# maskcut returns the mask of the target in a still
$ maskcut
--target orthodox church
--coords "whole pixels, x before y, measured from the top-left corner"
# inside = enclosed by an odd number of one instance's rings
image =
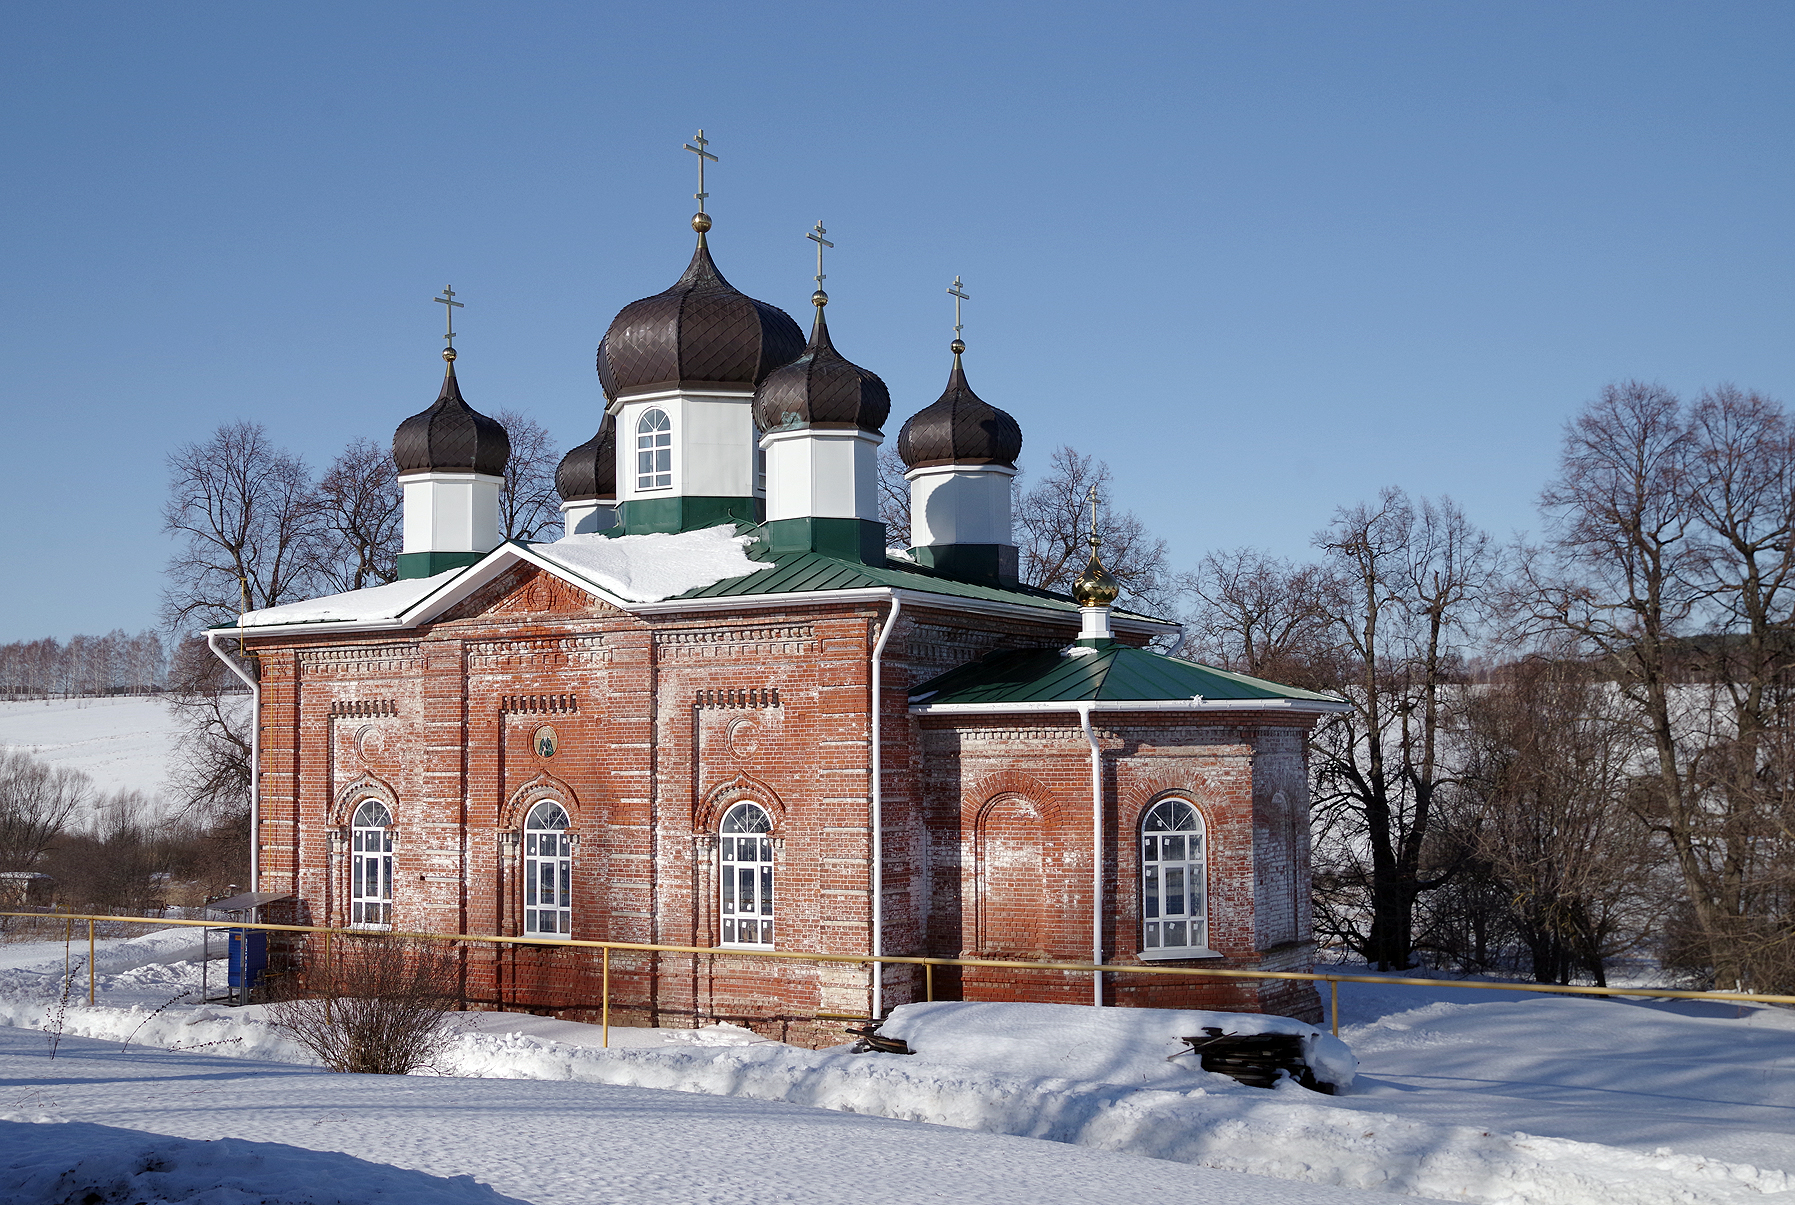
[[[1130,973],[1154,965],[1261,971],[1311,969],[1306,734],[1337,700],[1159,655],[1145,646],[1175,625],[1121,608],[1093,529],[1091,559],[1070,598],[1020,584],[1010,505],[1023,436],[1017,420],[973,391],[957,324],[945,390],[896,431],[910,493],[912,547],[889,549],[878,506],[877,453],[893,416],[886,384],[836,350],[819,281],[808,340],[787,312],[737,291],[714,262],[701,207],[691,261],[670,288],[622,307],[597,348],[597,373],[606,403],[593,434],[559,464],[564,535],[542,543],[505,540],[499,513],[508,434],[462,397],[451,338],[437,401],[398,425],[392,448],[403,491],[403,551],[396,583],[248,614],[212,634],[214,649],[252,679],[258,713],[252,883],[304,924],[686,946],[696,952],[614,956],[612,1019],[667,1027],[733,1020],[793,1038],[821,1037],[819,1016],[881,1016],[894,1005],[930,997],[1225,1008],[1320,1018],[1310,983]],[[468,1003],[589,1019],[598,1002],[598,951],[530,944],[469,948]],[[769,951],[1106,964],[1103,975],[1014,968],[816,963],[754,956]]]

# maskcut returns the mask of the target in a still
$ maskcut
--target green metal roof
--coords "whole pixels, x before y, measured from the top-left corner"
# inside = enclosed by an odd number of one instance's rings
[[[1107,641],[1082,654],[1054,649],[1003,650],[919,684],[910,695],[911,704],[999,704],[1104,701],[1267,700],[1338,703],[1332,696],[1290,687]]]
[[[817,591],[893,588],[957,597],[1021,605],[1076,616],[1080,608],[1071,598],[1028,586],[998,587],[970,583],[943,576],[923,567],[890,560],[880,568],[811,551],[775,554],[750,552],[752,559],[771,561],[775,568],[727,580],[677,596],[681,599],[770,595]],[[1162,623],[1170,621],[1117,608],[1116,616]]]

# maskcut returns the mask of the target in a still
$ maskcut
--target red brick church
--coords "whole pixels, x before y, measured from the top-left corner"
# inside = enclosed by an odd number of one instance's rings
[[[1165,657],[1144,647],[1174,625],[1122,609],[1096,551],[1072,598],[1020,585],[1009,510],[1022,430],[969,386],[957,337],[945,393],[902,423],[896,446],[908,468],[914,547],[889,550],[877,503],[877,455],[892,409],[884,382],[835,351],[818,289],[809,341],[786,312],[734,290],[713,263],[701,212],[695,254],[672,288],[623,307],[603,337],[596,364],[606,403],[595,435],[560,464],[565,537],[535,544],[503,540],[498,500],[509,449],[505,430],[462,399],[451,346],[439,399],[398,426],[393,445],[405,506],[400,581],[243,616],[240,632],[259,682],[255,889],[293,897],[299,921],[334,926],[641,942],[721,950],[618,960],[613,1017],[665,1027],[744,1019],[801,1032],[818,1013],[876,1015],[923,995],[922,968],[759,959],[734,953],[772,950],[1108,963],[1097,1003],[1261,1010],[1319,1018],[1310,984],[1129,975],[1135,965],[1306,971],[1312,964],[1305,736],[1333,699]],[[584,1017],[596,1003],[596,951],[530,947],[470,953],[471,1003]],[[1093,1002],[1093,975],[974,968],[934,973],[935,997]]]

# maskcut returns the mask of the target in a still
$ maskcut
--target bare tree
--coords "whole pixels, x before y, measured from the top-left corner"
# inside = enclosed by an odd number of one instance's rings
[[[1317,819],[1318,906],[1329,928],[1382,969],[1402,969],[1412,964],[1414,911],[1417,897],[1447,881],[1452,867],[1428,869],[1425,856],[1453,779],[1442,759],[1451,687],[1462,680],[1462,658],[1486,607],[1498,561],[1492,543],[1450,500],[1426,501],[1418,510],[1402,490],[1391,488],[1374,503],[1339,510],[1332,526],[1315,537],[1331,564],[1322,603],[1347,665],[1340,684],[1353,709],[1327,721],[1316,733],[1314,768]]]
[[[553,477],[560,458],[560,452],[548,431],[533,419],[517,411],[506,409],[498,412],[494,418],[504,426],[510,442],[510,456],[505,469],[505,482],[501,492],[501,518],[506,538],[524,541],[537,540],[545,531],[560,525],[559,498]]]
[[[301,459],[272,445],[260,424],[240,422],[220,426],[208,440],[184,445],[168,457],[171,474],[169,495],[163,511],[164,527],[180,544],[167,569],[163,605],[166,626],[174,631],[225,622],[244,612],[306,597],[314,585],[319,531],[318,510],[310,474]]]
[[[91,797],[91,783],[86,775],[65,767],[56,767],[20,751],[0,748],[0,870],[20,871],[33,869],[75,814]]]
[[[1312,689],[1335,689],[1339,675],[1325,606],[1326,572],[1318,565],[1297,565],[1258,549],[1244,547],[1207,553],[1196,570],[1178,579],[1185,593],[1195,601],[1186,618],[1186,642],[1179,654],[1236,672]]]
[[[1015,511],[1021,579],[1027,584],[1045,589],[1067,591],[1089,559],[1089,491],[1095,487],[1101,500],[1107,497],[1112,474],[1106,463],[1063,445],[1052,453],[1048,468],[1036,483],[1019,491]],[[1169,612],[1172,584],[1165,541],[1151,534],[1136,514],[1105,508],[1098,517],[1105,565],[1121,586],[1126,604],[1151,611]]]
[[[1457,835],[1472,855],[1466,878],[1495,888],[1482,895],[1502,910],[1507,926],[1524,945],[1535,981],[1568,983],[1580,972],[1605,986],[1606,959],[1638,947],[1665,915],[1653,841],[1627,810],[1636,746],[1633,727],[1610,683],[1586,662],[1574,657],[1532,656],[1506,668],[1491,683],[1470,691],[1464,707],[1466,758],[1462,781],[1472,804]]]
[[[179,645],[170,674],[170,690],[167,700],[180,731],[169,769],[168,789],[182,815],[207,823],[247,827],[250,780],[251,725],[254,721],[248,693],[231,669],[219,662],[203,640],[193,638]]]
[[[880,517],[885,526],[888,547],[909,548],[911,541],[911,521],[909,484],[906,479],[907,467],[897,453],[894,441],[888,441],[879,448],[877,461]]]
[[[320,479],[318,490],[322,528],[320,572],[329,588],[339,591],[357,590],[395,581],[402,540],[402,495],[390,449],[370,439],[360,437],[344,448]]]

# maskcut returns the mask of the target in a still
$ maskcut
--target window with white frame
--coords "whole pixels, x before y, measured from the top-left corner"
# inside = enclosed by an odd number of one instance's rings
[[[569,816],[557,802],[545,800],[533,806],[527,816],[524,833],[524,935],[529,936],[571,935],[571,878],[572,838],[568,832]]]
[[[1206,847],[1204,822],[1197,808],[1186,800],[1173,798],[1158,802],[1147,813],[1142,821],[1141,905],[1143,926],[1142,951],[1147,955],[1187,951],[1193,954],[1207,950],[1206,909]]]
[[[658,407],[644,412],[638,421],[636,438],[637,460],[637,489],[644,490],[667,488],[671,487],[672,435],[672,424],[667,414]]]
[[[774,945],[774,880],[772,819],[765,809],[753,803],[738,803],[727,811],[720,827],[720,849],[719,856],[721,941],[722,945],[770,948]]]
[[[392,922],[394,836],[391,813],[383,803],[375,799],[364,799],[354,810],[351,823],[350,919],[352,925],[389,926]]]

